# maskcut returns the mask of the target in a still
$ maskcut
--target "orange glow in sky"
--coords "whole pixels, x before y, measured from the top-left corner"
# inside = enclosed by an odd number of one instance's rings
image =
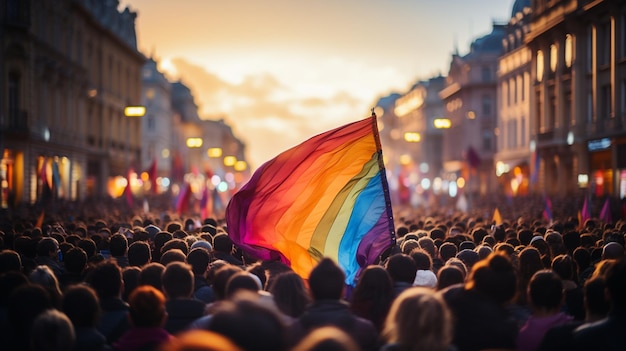
[[[147,56],[155,58],[170,79],[180,79],[192,90],[202,118],[224,118],[247,146],[247,154],[253,169],[288,148],[324,131],[368,116],[377,99],[392,92],[404,93],[418,80],[446,73],[456,45],[460,54],[467,54],[471,40],[489,33],[493,21],[508,22],[514,0],[325,0],[311,1],[281,0],[249,1],[239,0],[121,0],[120,8],[128,7],[138,13],[136,24],[139,50]]]

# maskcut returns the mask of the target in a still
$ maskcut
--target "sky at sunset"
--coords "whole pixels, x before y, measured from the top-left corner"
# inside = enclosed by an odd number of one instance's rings
[[[120,8],[128,7],[138,13],[136,24],[139,51],[155,58],[171,80],[180,80],[192,89],[201,118],[223,118],[232,126],[236,136],[243,140],[247,147],[247,155],[253,169],[282,151],[324,131],[368,116],[377,99],[392,92],[404,93],[418,80],[446,73],[456,45],[460,54],[467,53],[471,40],[489,33],[493,21],[507,22],[514,0],[321,0],[311,1],[289,0],[227,0],[121,0]]]

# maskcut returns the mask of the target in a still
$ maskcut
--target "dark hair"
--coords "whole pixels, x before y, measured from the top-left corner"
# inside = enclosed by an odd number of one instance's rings
[[[226,298],[226,288],[228,281],[232,275],[233,275],[244,270],[240,267],[229,264],[227,264],[217,269],[215,273],[212,286],[216,296],[217,300],[222,300]]]
[[[563,254],[557,256],[552,260],[551,267],[553,271],[559,275],[562,280],[568,280],[577,281],[577,269],[576,264],[571,255]]]
[[[278,308],[281,312],[289,316],[296,318],[303,314],[311,299],[309,295],[303,279],[299,275],[292,271],[288,271],[280,274],[273,278],[268,290],[271,293]]]
[[[0,274],[11,271],[22,272],[22,264],[20,256],[16,251],[10,250],[2,250],[0,253]]]
[[[190,251],[187,255],[187,262],[191,265],[193,273],[196,275],[203,275],[207,270],[208,266],[211,261],[211,257],[209,253],[206,249],[200,247],[196,247]]]
[[[109,244],[109,249],[113,257],[123,256],[126,255],[128,248],[128,240],[123,234],[117,233],[110,237]]]
[[[214,250],[225,253],[230,253],[232,249],[233,245],[233,243],[229,236],[225,234],[217,234],[213,239],[213,244]]]
[[[229,278],[227,282],[225,291],[226,297],[230,299],[234,297],[238,292],[242,290],[246,290],[252,292],[257,292],[261,290],[259,286],[257,281],[252,277],[250,273],[243,271],[236,273]]]
[[[476,263],[471,270],[469,278],[466,283],[466,289],[471,290],[476,290],[489,297],[499,303],[504,303],[510,300],[515,296],[517,285],[517,277],[513,266],[506,253],[494,252],[485,259]]]
[[[42,256],[40,257],[49,256],[51,252],[57,252],[55,251],[59,249],[59,242],[55,239],[51,237],[45,237],[41,239],[40,239],[36,246],[36,250],[37,256]]]
[[[356,285],[351,295],[351,308],[354,313],[359,316],[371,320],[378,330],[382,330],[384,322],[394,297],[393,284],[391,277],[385,268],[375,265],[370,265],[362,272]]]
[[[139,285],[148,285],[152,286],[157,289],[162,290],[162,276],[165,266],[158,262],[154,262],[147,265],[143,266],[139,275]]]
[[[87,264],[87,259],[88,261],[87,255],[83,249],[79,247],[73,247],[64,254],[64,264],[66,269],[69,273],[78,274],[82,274]]]
[[[180,249],[182,253],[186,256],[188,252],[188,246],[186,242],[184,240],[176,238],[177,239],[172,239],[165,243],[161,249],[160,253],[162,257],[167,251],[175,249]]]
[[[626,299],[623,297],[626,296],[626,258],[622,258],[611,264],[610,268],[607,271],[605,276],[606,286],[610,295],[612,304],[617,307],[623,309],[626,307]]]
[[[122,269],[122,274],[124,285],[124,290],[122,294],[123,300],[127,301],[130,294],[136,287],[140,285],[139,282],[139,278],[141,273],[141,269],[136,266],[129,266]]]
[[[323,258],[312,270],[309,277],[309,286],[313,299],[317,301],[326,299],[335,300],[341,299],[345,286],[345,274],[341,268],[332,260],[329,258]]]
[[[285,327],[276,312],[263,306],[251,298],[244,298],[235,302],[227,301],[220,305],[210,321],[208,329],[225,336],[243,349],[249,351],[261,351],[270,350],[281,351],[286,350],[286,344]]]
[[[442,290],[450,286],[457,284],[463,283],[465,280],[465,275],[463,271],[458,267],[454,265],[446,265],[441,267],[437,273],[437,283],[436,290]]]
[[[75,327],[95,327],[101,312],[99,304],[99,300],[95,291],[90,287],[84,284],[78,284],[67,287],[62,300],[62,310],[70,319]]]
[[[538,308],[544,308],[548,310],[557,309],[561,305],[563,298],[563,284],[561,279],[557,274],[550,270],[545,269],[536,272],[530,280],[528,292],[532,305]]]
[[[414,282],[417,270],[417,266],[415,262],[411,256],[403,254],[395,254],[390,257],[387,261],[385,267],[394,282],[404,282],[412,284]]]
[[[431,256],[423,249],[417,247],[412,250],[408,255],[414,260],[416,264],[417,270],[431,270],[433,265]]]
[[[77,242],[76,246],[82,248],[85,252],[87,255],[88,259],[89,259],[94,256],[97,252],[97,248],[96,244],[93,240],[89,238],[85,238]]]
[[[173,262],[177,262],[186,263],[186,256],[184,252],[179,249],[175,248],[176,249],[170,249],[166,251],[163,252],[160,258],[160,263],[166,266],[171,263]]]
[[[114,260],[107,260],[95,266],[92,271],[88,275],[86,280],[94,289],[100,299],[111,297],[115,297],[121,294],[122,282],[122,276],[121,269]]]
[[[585,305],[588,313],[604,317],[609,313],[610,307],[610,302],[606,298],[605,292],[606,288],[606,280],[602,277],[596,277],[588,280],[584,286]]]
[[[129,246],[128,251],[128,258],[130,266],[134,266],[141,267],[151,262],[151,250],[149,244],[143,241],[135,241]]]
[[[162,276],[162,281],[163,289],[169,299],[180,298],[188,298],[193,294],[194,288],[194,278],[190,266],[181,262],[172,262],[166,266]]]
[[[458,248],[457,247],[454,243],[450,242],[444,242],[439,248],[439,253],[441,257],[441,259],[445,262],[449,259],[453,257],[455,257],[458,252]]]

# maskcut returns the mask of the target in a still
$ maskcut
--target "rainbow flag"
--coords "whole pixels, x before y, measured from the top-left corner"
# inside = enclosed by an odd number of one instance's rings
[[[254,257],[265,260],[280,260],[306,279],[314,266],[324,257],[329,257],[337,262],[346,273],[346,283],[352,285],[360,270],[376,262],[385,250],[395,243],[395,234],[392,211],[375,114],[366,119],[348,124],[315,136],[268,161],[255,172],[249,181],[231,199],[225,211],[229,234],[235,244]]]

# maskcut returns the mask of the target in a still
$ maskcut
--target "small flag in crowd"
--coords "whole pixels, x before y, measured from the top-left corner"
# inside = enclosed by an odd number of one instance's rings
[[[553,218],[552,209],[552,204],[550,199],[546,196],[545,199],[544,209],[543,212],[543,216],[548,222],[552,222]]]
[[[191,184],[187,182],[183,188],[177,199],[176,206],[177,213],[180,215],[186,212],[189,206],[189,202],[192,195],[192,193]]]
[[[579,224],[581,228],[583,227],[585,222],[589,219],[591,218],[591,213],[588,201],[588,196],[585,196],[582,208],[580,212],[579,213]]]
[[[611,223],[613,222],[610,204],[610,199],[611,198],[607,197],[601,210],[600,214],[599,219],[606,223]]]
[[[502,224],[502,218],[500,213],[497,207],[494,212],[492,221],[493,221],[496,226],[498,226]]]
[[[346,274],[346,283],[353,285],[358,271],[376,262],[380,257],[395,241],[395,235],[392,212],[375,114],[369,118],[351,123],[315,136],[268,161],[255,172],[250,180],[231,199],[226,210],[226,217],[230,235],[234,243],[253,256],[265,260],[279,259],[306,279],[314,266],[324,257],[329,257],[337,262]]]

